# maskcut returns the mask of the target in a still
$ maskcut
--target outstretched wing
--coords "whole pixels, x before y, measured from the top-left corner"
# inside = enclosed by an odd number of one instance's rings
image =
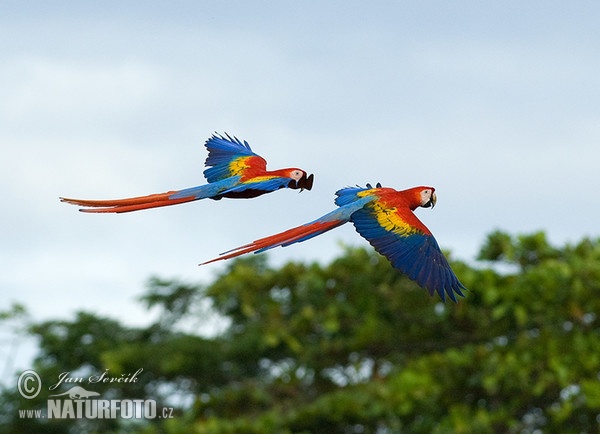
[[[253,152],[246,141],[242,141],[225,133],[225,137],[215,133],[206,141],[205,145],[209,153],[205,163],[208,168],[204,170],[204,175],[209,183],[216,182],[234,176],[238,176],[245,177],[251,174],[259,174],[265,172],[267,163],[265,159]]]
[[[446,296],[456,302],[456,294],[463,296],[462,289],[465,289],[452,270],[432,234],[408,207],[396,206],[386,200],[379,198],[369,203],[364,207],[352,214],[351,219],[358,233],[366,239],[377,251],[388,259],[394,267],[400,270],[422,287],[428,290],[431,295],[436,291],[444,301]]]

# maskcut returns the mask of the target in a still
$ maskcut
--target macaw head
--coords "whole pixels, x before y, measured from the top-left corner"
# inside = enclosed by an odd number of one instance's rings
[[[304,170],[293,168],[288,170],[287,175],[291,180],[288,184],[288,188],[295,189],[307,190],[311,190],[313,185],[314,179],[314,174],[308,175]]]
[[[420,206],[426,208],[433,208],[437,202],[437,198],[435,193],[435,189],[432,187],[420,187],[419,190],[420,202]]]

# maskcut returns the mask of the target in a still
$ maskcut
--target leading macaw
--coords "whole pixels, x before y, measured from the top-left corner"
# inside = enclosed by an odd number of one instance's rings
[[[339,208],[313,221],[277,234],[263,238],[221,254],[219,257],[205,262],[200,265],[231,258],[251,252],[258,253],[279,246],[285,246],[307,240],[349,222],[353,223],[357,232],[365,239],[396,268],[404,273],[432,295],[436,292],[445,301],[446,294],[451,300],[456,301],[455,295],[464,296],[462,290],[466,289],[453,272],[432,234],[413,212],[417,207],[432,208],[436,204],[437,198],[433,187],[422,186],[400,191],[390,188],[384,188],[379,184],[374,188],[368,184],[366,188],[356,187],[344,188],[336,192],[335,202]]]
[[[209,153],[205,163],[208,168],[203,172],[208,184],[202,185],[181,190],[124,199],[108,200],[89,200],[73,199],[61,197],[60,201],[85,207],[79,211],[94,213],[120,213],[165,206],[188,202],[208,198],[218,200],[224,197],[233,198],[251,198],[283,188],[306,190],[311,190],[314,179],[313,175],[308,176],[304,170],[297,168],[288,168],[271,171],[266,170],[267,161],[252,151],[249,144],[229,135],[221,136],[216,133],[206,141],[205,145]]]

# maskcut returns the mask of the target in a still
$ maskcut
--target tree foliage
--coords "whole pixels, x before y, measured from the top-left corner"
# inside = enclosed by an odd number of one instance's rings
[[[346,248],[341,256],[327,264],[292,262],[272,269],[264,254],[237,259],[209,285],[194,285],[174,280],[150,279],[147,292],[140,300],[150,309],[158,309],[161,317],[148,328],[132,328],[89,312],[81,312],[71,321],[51,321],[31,324],[28,331],[40,340],[40,352],[34,367],[43,378],[55,378],[64,371],[127,373],[143,368],[143,382],[105,386],[102,393],[121,398],[150,398],[177,408],[174,419],[127,423],[120,421],[50,421],[17,418],[16,408],[43,407],[45,398],[23,401],[13,389],[5,389],[1,399],[0,426],[9,431],[66,432],[96,431],[231,433],[447,433],[598,432],[600,409],[600,297],[600,240],[586,239],[560,247],[551,246],[544,233],[514,236],[498,231],[487,236],[475,266],[451,260],[453,268],[470,291],[458,304],[439,302],[391,267],[385,259],[368,249]],[[191,325],[214,320],[217,313],[228,325],[210,338],[188,331]]]

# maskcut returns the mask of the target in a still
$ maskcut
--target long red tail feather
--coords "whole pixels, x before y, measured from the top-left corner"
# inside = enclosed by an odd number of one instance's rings
[[[203,265],[222,260],[233,258],[247,253],[256,252],[263,249],[268,249],[279,246],[286,246],[294,243],[303,241],[330,230],[347,222],[343,220],[334,220],[332,221],[316,221],[312,223],[287,230],[280,233],[257,240],[253,242],[233,249],[222,254],[218,257],[208,261],[198,264]]]
[[[80,212],[94,213],[122,213],[183,203],[195,200],[195,196],[173,199],[168,199],[177,191],[171,191],[163,193],[130,198],[110,200],[87,200],[66,198],[60,197],[61,202],[86,207],[79,210]]]

